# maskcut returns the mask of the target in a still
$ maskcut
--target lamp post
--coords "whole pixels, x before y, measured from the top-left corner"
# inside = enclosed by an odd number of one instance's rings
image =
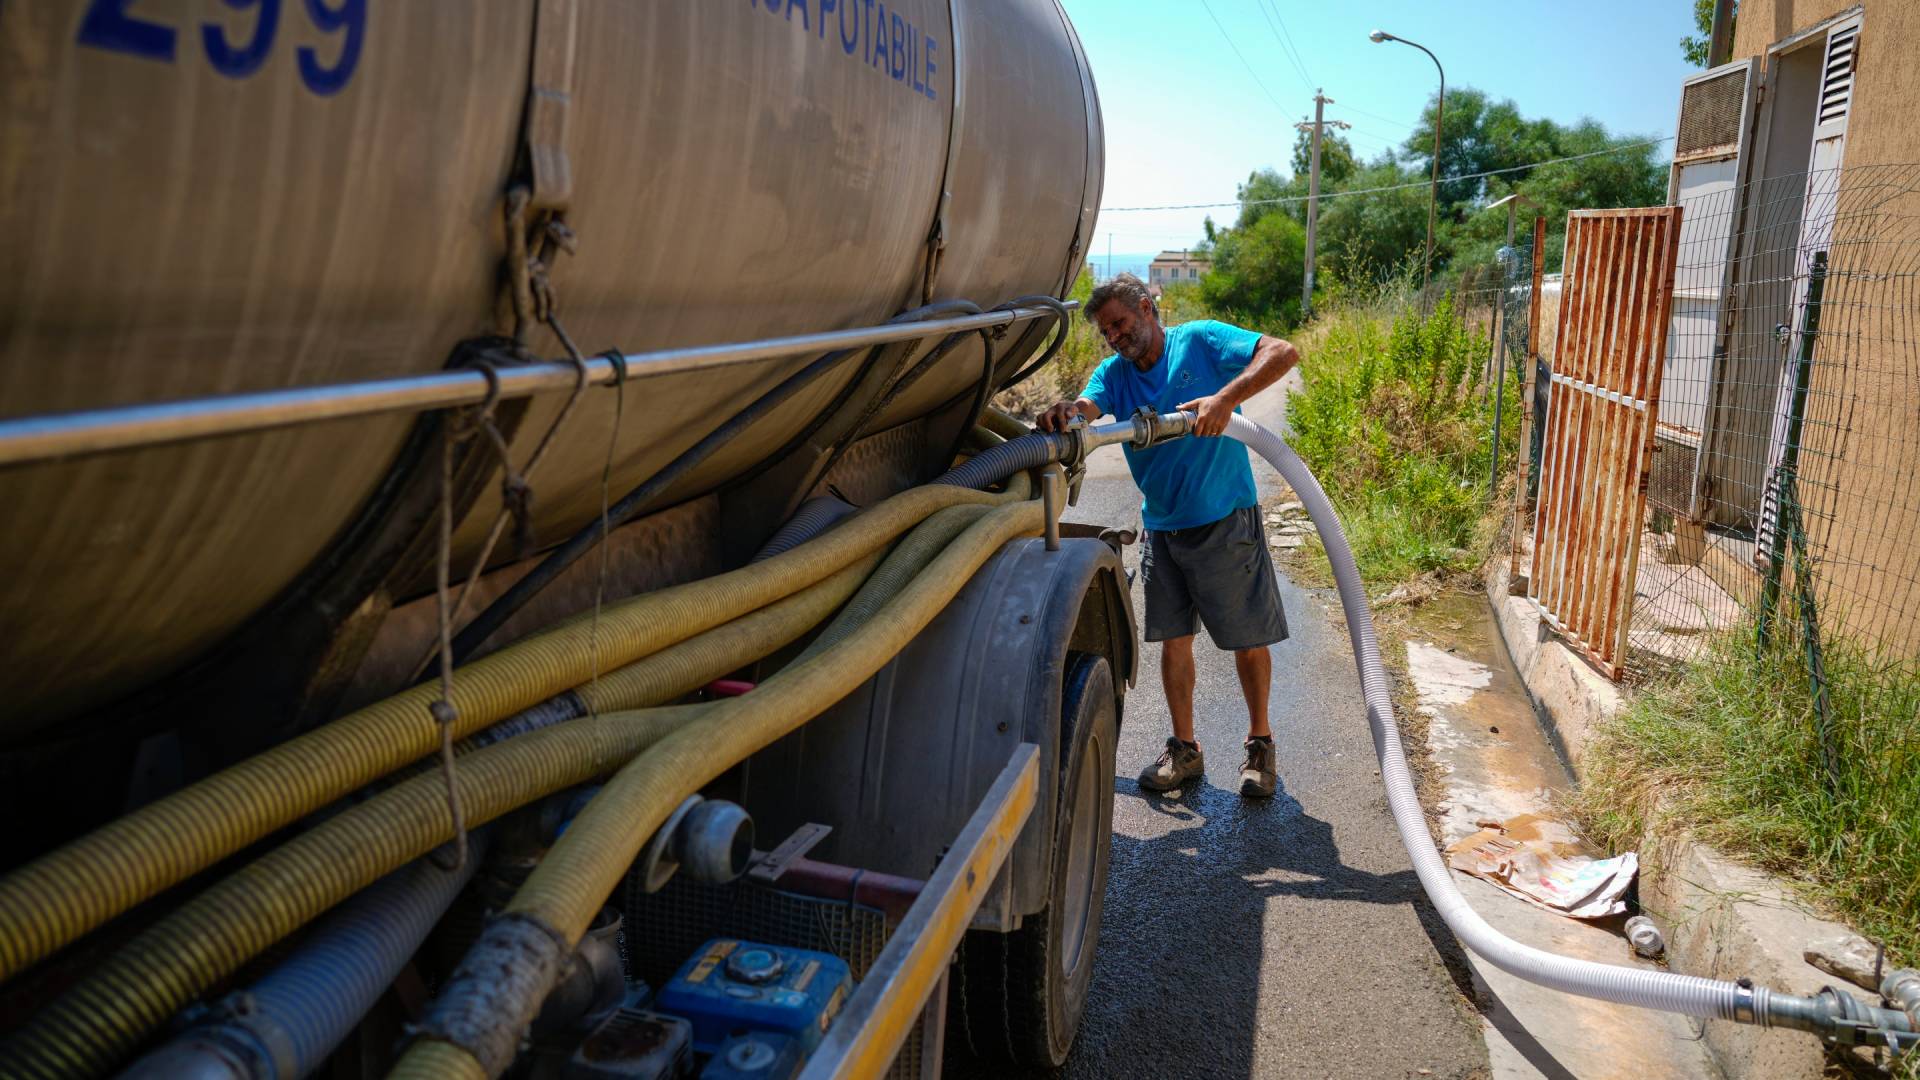
[[[1368,37],[1375,43],[1395,41],[1412,46],[1427,54],[1435,62],[1440,78],[1440,89],[1436,107],[1436,119],[1434,137],[1433,162],[1423,277],[1423,293],[1430,282],[1438,172],[1440,153],[1445,87],[1444,70],[1437,58],[1431,51],[1416,42],[1376,29]]]

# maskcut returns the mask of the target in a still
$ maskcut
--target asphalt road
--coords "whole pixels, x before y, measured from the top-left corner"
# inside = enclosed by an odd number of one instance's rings
[[[1465,1077],[1485,1074],[1487,1055],[1476,1018],[1469,1012],[1426,925],[1437,926],[1391,823],[1378,779],[1349,646],[1330,593],[1302,590],[1282,575],[1280,582],[1292,637],[1275,648],[1270,710],[1278,754],[1280,790],[1272,801],[1242,800],[1237,785],[1246,716],[1231,657],[1202,637],[1197,642],[1196,734],[1207,757],[1205,782],[1169,797],[1139,791],[1134,776],[1161,751],[1171,727],[1158,675],[1159,646],[1146,645],[1138,681],[1127,698],[1116,767],[1113,854],[1091,1001],[1065,1075],[1106,1080],[1124,1077]],[[1118,450],[1104,450],[1093,462],[1070,521],[1137,524],[1139,497]],[[1278,429],[1282,387],[1249,402],[1248,415]],[[1256,456],[1253,464],[1265,496],[1279,487],[1278,476]],[[1126,551],[1128,568],[1138,568],[1138,546]],[[1143,596],[1135,582],[1135,614],[1143,614]],[[1442,927],[1437,940],[1457,951]]]

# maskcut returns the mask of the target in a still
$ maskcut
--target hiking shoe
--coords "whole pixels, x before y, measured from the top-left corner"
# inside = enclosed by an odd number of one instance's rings
[[[1276,786],[1275,751],[1271,738],[1248,738],[1245,744],[1246,758],[1241,770],[1241,794],[1248,797],[1269,798],[1275,794]]]
[[[1164,751],[1155,762],[1142,771],[1139,777],[1139,785],[1144,789],[1152,791],[1165,791],[1174,789],[1202,775],[1204,770],[1204,756],[1197,746],[1190,746],[1174,737],[1168,737]]]

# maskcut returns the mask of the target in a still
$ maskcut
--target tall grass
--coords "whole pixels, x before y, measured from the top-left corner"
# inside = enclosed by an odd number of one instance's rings
[[[1889,965],[1920,963],[1920,725],[1920,675],[1910,665],[1887,667],[1842,642],[1829,642],[1825,656],[1833,731],[1839,751],[1838,783],[1830,794],[1814,724],[1815,708],[1806,668],[1794,642],[1781,640],[1762,654],[1749,630],[1716,640],[1708,656],[1636,692],[1625,711],[1600,731],[1584,759],[1589,776],[1575,806],[1591,835],[1617,849],[1632,848],[1648,836],[1684,827],[1703,841],[1782,875],[1887,948]]]
[[[1491,341],[1466,327],[1448,297],[1428,317],[1404,308],[1390,317],[1377,305],[1351,304],[1324,318],[1303,347],[1303,391],[1291,397],[1289,415],[1293,444],[1322,483],[1340,513],[1363,577],[1373,586],[1405,581],[1429,572],[1470,570],[1483,557],[1491,535],[1481,524],[1487,513],[1493,403],[1485,373]],[[1518,428],[1516,408],[1503,415],[1503,457],[1510,458]],[[1507,403],[1517,402],[1518,381],[1509,382]]]

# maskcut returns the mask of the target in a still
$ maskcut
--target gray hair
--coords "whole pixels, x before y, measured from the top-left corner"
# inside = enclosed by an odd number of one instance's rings
[[[1093,290],[1083,310],[1083,316],[1090,322],[1095,321],[1095,314],[1111,301],[1119,300],[1129,308],[1137,308],[1142,298],[1148,301],[1157,319],[1158,315],[1157,305],[1153,300],[1147,286],[1141,279],[1129,272],[1122,272]]]

